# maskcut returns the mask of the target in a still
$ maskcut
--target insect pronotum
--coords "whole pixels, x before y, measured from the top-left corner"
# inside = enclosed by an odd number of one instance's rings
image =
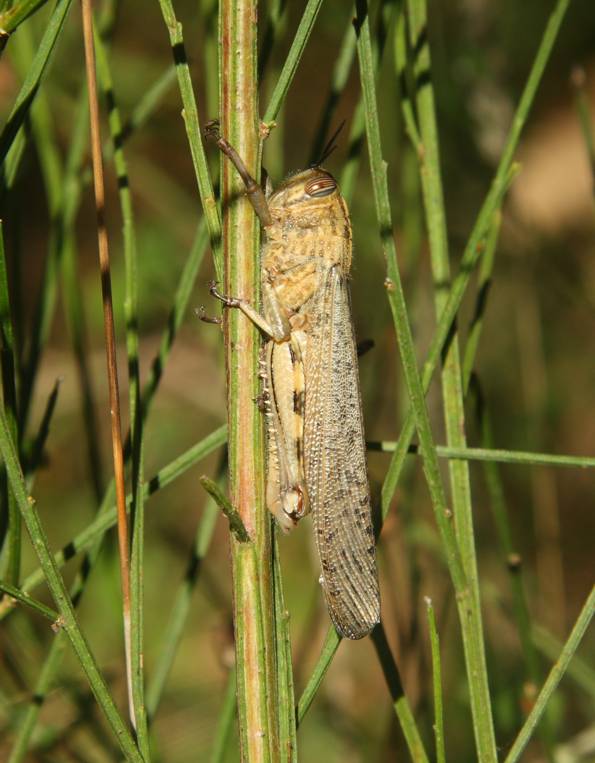
[[[264,194],[233,147],[219,135],[216,123],[209,123],[206,132],[235,165],[246,186],[248,196],[264,229],[261,257],[262,316],[245,300],[223,296],[212,283],[211,293],[229,307],[239,307],[267,336],[261,362],[268,427],[267,505],[280,527],[287,533],[311,510],[321,567],[320,579],[331,618],[340,635],[356,640],[368,634],[381,619],[370,497],[366,468],[363,423],[356,350],[351,313],[348,280],[352,254],[351,226],[347,206],[332,175],[318,165],[292,176],[276,190]]]

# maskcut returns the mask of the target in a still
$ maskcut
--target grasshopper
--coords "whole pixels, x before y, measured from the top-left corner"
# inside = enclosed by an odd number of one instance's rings
[[[366,468],[362,409],[348,281],[352,255],[352,231],[347,206],[332,175],[317,165],[293,175],[274,191],[265,193],[251,176],[234,148],[219,135],[217,123],[209,123],[205,132],[231,160],[246,185],[247,195],[264,229],[261,254],[263,315],[246,301],[221,294],[212,282],[210,292],[228,307],[239,308],[268,338],[261,356],[263,395],[268,424],[266,505],[282,529],[287,533],[311,510],[321,568],[321,582],[330,616],[339,634],[355,640],[368,634],[381,618],[369,489]]]

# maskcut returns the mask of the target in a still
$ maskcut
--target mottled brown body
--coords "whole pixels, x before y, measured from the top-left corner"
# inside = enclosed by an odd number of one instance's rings
[[[260,198],[253,182],[235,151],[221,138],[218,145],[233,161],[249,188],[249,196],[263,224],[262,266],[262,316],[243,300],[221,297],[228,305],[241,308],[269,338],[263,351],[262,368],[268,424],[267,506],[285,532],[293,528],[306,513],[312,513],[322,571],[321,582],[331,618],[340,634],[355,639],[368,634],[381,617],[370,500],[365,459],[365,448],[355,340],[352,325],[348,281],[352,252],[351,227],[347,207],[332,176],[318,166],[292,176],[266,198]]]

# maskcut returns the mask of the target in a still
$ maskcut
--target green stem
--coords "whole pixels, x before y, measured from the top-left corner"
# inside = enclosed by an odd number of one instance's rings
[[[442,675],[439,636],[437,630],[434,611],[431,599],[426,598],[426,602],[431,650],[434,706],[434,731],[437,763],[446,763],[444,725],[442,695]]]
[[[467,395],[481,337],[491,286],[497,246],[501,223],[502,214],[499,210],[494,217],[485,238],[485,246],[480,265],[478,277],[474,314],[469,329],[464,354],[462,372],[464,394]]]
[[[224,328],[228,391],[229,502],[236,508],[251,539],[248,544],[231,537],[238,713],[242,759],[248,761],[275,761],[280,759],[274,612],[271,541],[271,518],[264,504],[264,465],[262,417],[254,401],[260,389],[258,374],[259,334],[251,322],[237,311],[226,311]],[[219,78],[221,132],[233,145],[254,177],[258,177],[259,129],[257,99],[256,0],[221,0],[219,20],[220,59]],[[233,166],[222,156],[221,179],[223,218],[223,244],[226,293],[239,294],[258,307],[259,267],[259,229],[253,209],[244,194],[244,186]]]
[[[139,363],[137,251],[135,223],[127,164],[122,143],[123,126],[116,98],[107,52],[96,26],[94,35],[98,77],[103,96],[108,109],[108,121],[113,150],[113,157],[118,183],[118,194],[122,216],[125,270],[125,287],[124,310],[126,330],[131,454],[132,494],[130,513],[132,520],[132,535],[130,563],[130,583],[131,649],[130,670],[136,734],[143,757],[149,762],[150,752],[144,694],[143,576],[144,542],[144,500],[143,491],[144,457],[142,412],[140,401],[140,374]]]
[[[587,694],[592,702],[595,702],[595,668],[589,660],[581,658],[575,655],[567,670],[567,674],[575,683],[579,687]],[[561,642],[544,627],[537,625],[533,625],[531,635],[536,648],[551,661],[555,661],[561,652],[562,646]]]
[[[578,617],[557,661],[552,668],[538,696],[532,709],[505,759],[505,763],[513,763],[518,760],[522,754],[546,708],[548,702],[563,676],[590,623],[595,611],[595,587],[593,587]]]
[[[179,647],[184,626],[191,608],[191,601],[203,562],[211,542],[220,512],[213,498],[208,498],[196,534],[184,578],[175,597],[168,622],[163,635],[162,644],[157,662],[152,672],[152,678],[147,690],[146,698],[147,712],[150,719],[154,718],[169,674]],[[225,466],[226,459],[223,457],[220,472]]]
[[[488,230],[492,216],[501,204],[503,196],[517,170],[515,165],[507,177],[507,183],[502,186],[500,193],[492,198],[488,206],[489,214],[482,215],[482,225],[476,225],[467,245],[457,275],[453,281],[446,305],[441,314],[421,374],[424,393],[427,394],[434,372],[441,358],[441,354],[450,334],[450,329],[456,317],[472,274],[483,250],[482,241]],[[415,431],[415,414],[412,406],[407,414],[392,458],[383,483],[381,497],[382,514],[383,518],[387,516],[408,450]]]
[[[46,402],[45,408],[39,426],[38,430],[33,440],[27,460],[28,461],[27,478],[26,482],[28,490],[31,490],[37,469],[42,462],[49,433],[58,398],[61,383],[61,379],[57,378]]]
[[[483,249],[482,242],[491,225],[494,216],[516,171],[513,158],[540,81],[551,53],[570,0],[558,0],[549,18],[524,89],[513,119],[495,176],[477,217],[462,257],[458,275],[454,280],[446,306],[441,314],[422,374],[423,384],[426,391],[463,297],[468,282]],[[398,448],[393,457],[382,488],[382,515],[387,516],[408,447],[414,432],[414,419],[411,411],[403,426]]]
[[[11,313],[10,296],[4,244],[3,221],[0,219],[0,369],[2,381],[2,400],[13,442],[19,442],[17,420],[16,365],[15,344]],[[2,575],[8,583],[15,585],[19,584],[21,564],[21,539],[22,533],[20,513],[13,494],[9,487],[4,469],[0,473],[0,507],[7,522],[5,529],[6,535],[0,539],[0,548],[3,553],[3,564]]]
[[[210,763],[222,763],[225,759],[225,753],[230,734],[232,730],[234,718],[236,711],[236,681],[235,670],[231,670],[229,673],[222,707],[220,711],[211,754],[210,759]]]
[[[151,365],[147,380],[142,391],[142,409],[145,420],[159,383],[176,336],[184,318],[207,246],[208,240],[207,227],[203,218],[197,228],[194,241],[180,276],[174,299],[159,346],[157,353]]]
[[[54,135],[53,121],[47,95],[43,89],[34,91],[29,107],[31,131],[39,158],[42,177],[50,218],[50,230],[47,253],[45,258],[43,277],[35,305],[33,323],[27,356],[21,375],[19,414],[19,426],[21,438],[25,435],[41,356],[49,336],[57,300],[59,264],[62,251],[60,217],[63,204],[63,176],[59,151]],[[26,83],[39,55],[30,27],[26,24],[12,42],[11,54]]]
[[[214,194],[202,141],[198,117],[198,107],[192,84],[184,43],[182,24],[177,20],[171,0],[159,0],[161,11],[169,33],[170,43],[178,77],[178,82],[183,105],[183,117],[189,144],[200,196],[209,232],[214,261],[216,276],[219,281],[223,279],[223,269],[221,255],[221,222]]]
[[[0,135],[0,162],[4,162],[8,152],[20,128],[27,116],[32,103],[39,89],[39,86],[58,38],[64,25],[72,0],[58,0],[56,6],[37,49],[35,57],[19,92],[9,116]]]
[[[322,4],[322,0],[308,0],[290,49],[264,115],[263,122],[267,124],[275,120],[286,96],[307,43],[315,21]]]
[[[404,693],[399,671],[389,646],[383,626],[379,625],[374,630],[371,635],[393,703],[394,709],[404,735],[409,752],[414,763],[428,763],[428,759],[408,701]]]
[[[194,465],[225,443],[227,431],[225,427],[220,427],[171,462],[144,484],[144,497],[147,498],[168,485]],[[54,563],[60,568],[75,555],[89,549],[98,538],[102,536],[116,524],[116,510],[114,506],[109,507],[111,493],[108,489],[106,497],[107,505],[106,510],[100,510],[96,519],[62,548],[53,555]],[[44,574],[42,569],[38,569],[30,573],[24,580],[21,587],[26,592],[43,582]],[[127,496],[127,502],[130,503],[131,496]]]
[[[51,552],[33,500],[27,494],[23,476],[5,415],[0,412],[0,449],[21,514],[40,562],[45,578],[53,598],[62,618],[62,625],[68,636],[72,646],[86,675],[92,690],[110,725],[127,760],[142,763],[142,758],[130,734],[119,713],[93,657],[85,638],[79,628],[75,615],[73,606]]]
[[[230,532],[233,534],[238,542],[245,543],[250,541],[250,537],[236,508],[232,505],[218,485],[211,479],[203,475],[199,479],[200,484],[211,497],[219,507],[228,520]]]
[[[164,98],[172,87],[176,80],[177,74],[175,66],[171,66],[155,79],[153,83],[144,93],[123,125],[119,138],[121,145],[125,145],[131,136],[135,135],[161,105]],[[113,152],[113,144],[111,140],[105,147],[105,155],[110,156]]]
[[[0,580],[0,591],[7,595],[16,601],[21,603],[30,608],[34,611],[48,619],[53,623],[57,621],[59,616],[58,613],[32,597],[27,593],[14,586]]]
[[[282,582],[278,540],[276,534],[273,540],[273,568],[275,619],[276,631],[278,695],[279,703],[279,748],[282,753],[282,759],[293,763],[297,763],[298,758],[297,743],[297,727],[295,707],[293,668],[289,625],[290,619],[289,613],[285,606]]]
[[[267,5],[266,20],[263,20],[259,50],[258,77],[261,99],[268,102],[278,82],[282,66],[282,62],[272,55],[283,38],[289,15],[286,0],[271,0]],[[266,165],[269,178],[282,178],[285,173],[285,139],[284,115],[282,114],[274,121],[274,131],[265,130],[267,137]],[[261,152],[265,146],[261,146]]]
[[[489,447],[478,448],[474,447],[453,447],[436,445],[437,456],[447,459],[455,459],[471,461],[492,462],[538,466],[550,466],[587,469],[595,468],[595,457],[586,457],[500,449]],[[373,451],[394,452],[400,444],[396,441],[367,441],[367,448]],[[410,445],[407,451],[410,455],[419,453],[418,445]]]
[[[23,0],[22,2],[18,2],[4,10],[0,14],[0,34],[2,38],[0,45],[0,50],[6,43],[6,38],[13,33],[20,24],[47,2],[47,0]]]
[[[397,261],[387,183],[387,166],[382,154],[367,3],[363,0],[358,0],[356,26],[360,77],[365,104],[366,126],[370,164],[378,224],[387,268],[387,277],[385,284],[399,346],[405,377],[418,431],[426,478],[432,499],[436,519],[444,547],[448,565],[458,597],[462,601],[467,599],[469,594],[466,578],[452,523],[452,514],[448,509],[441,478],[423,390],[417,366],[411,331]]]
[[[443,190],[441,177],[439,145],[431,73],[431,59],[428,38],[426,0],[407,0],[409,22],[410,48],[416,52],[412,68],[417,87],[415,97],[421,144],[416,146],[420,167],[421,182],[430,246],[432,272],[435,286],[435,303],[437,315],[441,314],[448,298],[448,285],[451,277]],[[497,756],[484,645],[473,522],[469,467],[465,460],[449,460],[450,485],[457,539],[470,592],[469,600],[464,602],[460,617],[477,752],[480,761],[497,761]],[[467,445],[464,427],[464,398],[458,337],[455,321],[450,341],[444,356],[441,376],[447,446],[463,448]]]
[[[484,472],[487,489],[490,499],[490,506],[493,515],[502,556],[509,574],[513,603],[513,611],[518,631],[526,672],[533,688],[537,686],[540,672],[537,657],[531,638],[531,629],[530,614],[523,584],[521,558],[514,547],[502,480],[496,462],[499,459],[495,458],[484,461]],[[482,441],[485,446],[491,445],[493,436],[489,413],[481,398],[478,383],[476,387],[478,400],[478,416]],[[520,461],[521,464],[529,461]]]
[[[333,659],[342,640],[334,627],[330,627],[327,632],[321,653],[315,667],[312,672],[299,700],[296,713],[298,726],[300,725],[312,702]]]
[[[82,196],[83,176],[83,167],[88,147],[89,128],[86,86],[82,86],[79,92],[63,177],[64,195],[59,224],[63,250],[60,256],[61,268],[63,308],[72,346],[80,384],[81,412],[85,432],[89,473],[97,505],[101,504],[104,488],[104,476],[103,461],[99,443],[97,412],[92,374],[89,362],[87,320],[84,299],[80,286],[80,276],[78,268],[75,223]]]
[[[29,744],[45,699],[52,688],[55,684],[56,674],[62,662],[68,646],[68,637],[61,629],[55,636],[39,676],[35,684],[33,696],[20,723],[7,763],[21,763],[26,758],[29,748]]]
[[[315,163],[320,157],[326,142],[333,117],[339,100],[346,86],[352,67],[355,55],[356,41],[353,31],[351,20],[349,18],[341,43],[340,49],[332,72],[330,88],[322,111],[320,120],[315,133],[309,160],[309,164]],[[343,182],[341,183],[341,191],[344,196]]]

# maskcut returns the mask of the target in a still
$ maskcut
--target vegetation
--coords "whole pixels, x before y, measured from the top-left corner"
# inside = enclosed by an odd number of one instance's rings
[[[595,601],[592,554],[593,437],[592,294],[595,64],[588,57],[593,18],[589,0],[450,4],[417,0],[356,0],[355,4],[242,0],[97,2],[92,28],[89,1],[2,0],[0,306],[3,411],[0,417],[1,582],[0,755],[7,761],[233,761],[324,760],[578,761],[592,758],[595,672],[588,658]],[[323,607],[309,519],[289,537],[279,536],[264,506],[264,432],[257,404],[259,332],[237,311],[226,311],[222,324],[196,319],[220,314],[205,285],[214,277],[231,293],[259,303],[259,228],[235,170],[202,140],[202,126],[214,117],[254,174],[264,165],[273,183],[319,157],[330,133],[347,120],[327,167],[336,176],[351,210],[354,231],[353,304],[357,336],[374,344],[360,361],[381,581],[383,624],[362,642],[341,642]]]

